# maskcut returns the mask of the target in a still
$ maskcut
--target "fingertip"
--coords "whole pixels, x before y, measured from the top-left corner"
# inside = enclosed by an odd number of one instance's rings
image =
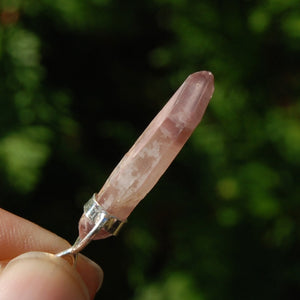
[[[86,300],[91,299],[89,293],[88,289],[78,272],[66,261],[51,254],[40,252],[28,252],[17,257],[9,262],[2,272],[0,278],[0,299],[21,300],[50,300],[54,299],[59,300]]]
[[[90,295],[93,298],[102,285],[104,273],[100,266],[93,261],[91,260],[87,257],[79,253],[76,268],[78,272],[81,276],[87,287]]]

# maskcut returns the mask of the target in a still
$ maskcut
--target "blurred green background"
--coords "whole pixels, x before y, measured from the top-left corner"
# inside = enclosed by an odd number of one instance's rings
[[[51,230],[72,242],[77,236],[77,223],[82,211],[82,206],[101,186],[114,167],[154,116],[188,75],[199,70],[210,70],[215,76],[215,93],[203,121],[162,179],[130,217],[127,225],[118,237],[92,243],[84,252],[104,268],[105,280],[97,299],[165,300],[260,299],[298,299],[300,272],[299,192],[300,154],[300,6],[298,0],[223,1],[219,0],[117,0],[0,0],[0,206]]]

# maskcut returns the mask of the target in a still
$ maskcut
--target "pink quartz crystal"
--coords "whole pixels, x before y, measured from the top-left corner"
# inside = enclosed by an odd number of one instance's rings
[[[153,187],[166,170],[183,146],[201,120],[214,90],[214,77],[210,72],[204,71],[191,74],[184,82],[168,102],[153,120],[113,171],[96,197],[97,202],[110,214],[122,220],[126,219],[137,205]],[[93,226],[84,214],[79,221],[79,233],[81,237],[85,236]],[[93,239],[100,239],[110,235],[101,230]]]

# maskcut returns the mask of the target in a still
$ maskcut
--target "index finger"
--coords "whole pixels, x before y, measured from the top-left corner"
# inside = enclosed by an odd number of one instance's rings
[[[0,208],[0,272],[11,259],[18,256],[23,253],[33,251],[38,251],[52,253],[57,253],[65,249],[70,247],[70,245],[67,241],[53,233],[27,220],[6,211]],[[103,275],[102,269],[83,255],[79,255],[76,267],[77,272],[80,274],[88,289],[91,299],[99,287],[99,282],[101,283]]]
[[[31,222],[6,211],[0,208],[0,260],[7,260],[17,256],[25,252],[33,251],[43,251],[52,253],[56,253],[70,246],[68,242],[55,234]]]

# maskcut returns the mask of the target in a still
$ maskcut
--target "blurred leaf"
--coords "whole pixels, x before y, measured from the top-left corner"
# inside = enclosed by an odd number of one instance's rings
[[[162,283],[157,283],[150,285],[143,290],[139,292],[137,296],[133,298],[136,300],[142,299],[145,300],[178,300],[183,299],[192,300],[196,300],[206,299],[194,286],[193,281],[187,274],[181,273],[177,273],[173,272],[175,273],[169,275],[166,279],[162,279]]]
[[[51,136],[50,132],[46,128],[38,127],[31,127],[17,133],[12,133],[0,141],[0,158],[7,174],[11,186],[23,193],[31,192],[39,181],[41,169],[46,161],[50,153],[50,149],[47,143],[48,143]]]
[[[249,19],[250,28],[255,32],[260,33],[266,31],[271,20],[271,17],[268,11],[263,8],[264,7],[259,7],[250,14]]]

